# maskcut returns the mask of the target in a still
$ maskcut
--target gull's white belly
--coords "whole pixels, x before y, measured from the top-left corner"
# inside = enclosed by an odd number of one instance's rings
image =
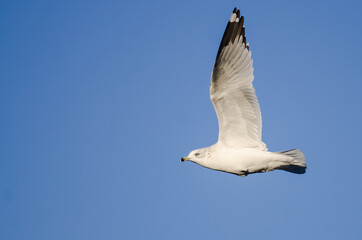
[[[237,174],[245,174],[262,171],[270,171],[274,166],[273,162],[274,164],[277,160],[279,162],[283,156],[279,154],[274,153],[251,148],[243,148],[239,149],[227,148],[217,148],[212,157],[209,161],[207,167],[217,170],[224,171]]]

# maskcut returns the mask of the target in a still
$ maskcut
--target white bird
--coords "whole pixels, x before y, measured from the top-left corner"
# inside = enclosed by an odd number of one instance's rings
[[[181,158],[181,161],[191,161],[207,168],[243,176],[254,173],[270,171],[277,169],[299,174],[305,173],[306,167],[304,154],[298,149],[280,152],[269,152],[266,147],[261,138],[261,133],[262,125],[260,107],[252,83],[254,79],[251,52],[245,36],[244,16],[240,16],[240,11],[235,8],[228,23],[219,48],[212,73],[210,87],[210,97],[215,109],[218,118],[219,126],[219,137],[217,143],[208,147],[191,151],[187,157]]]

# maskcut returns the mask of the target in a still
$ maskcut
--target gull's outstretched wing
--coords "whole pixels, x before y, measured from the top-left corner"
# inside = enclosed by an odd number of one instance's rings
[[[210,96],[216,111],[219,123],[219,142],[229,147],[244,147],[257,148],[262,150],[266,150],[266,146],[261,139],[261,132],[262,124],[260,108],[252,83],[254,78],[251,54],[249,50],[249,44],[246,43],[244,21],[244,16],[240,17],[240,10],[234,9],[227,26],[218,51],[212,74],[210,88]]]

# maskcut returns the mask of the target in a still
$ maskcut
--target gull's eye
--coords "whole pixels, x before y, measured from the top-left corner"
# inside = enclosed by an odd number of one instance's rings
[[[197,157],[200,156],[200,153],[195,153],[196,158]]]

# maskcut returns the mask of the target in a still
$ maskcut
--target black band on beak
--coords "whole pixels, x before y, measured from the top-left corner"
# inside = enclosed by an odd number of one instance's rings
[[[185,161],[184,157],[182,157],[180,161],[182,162]]]

